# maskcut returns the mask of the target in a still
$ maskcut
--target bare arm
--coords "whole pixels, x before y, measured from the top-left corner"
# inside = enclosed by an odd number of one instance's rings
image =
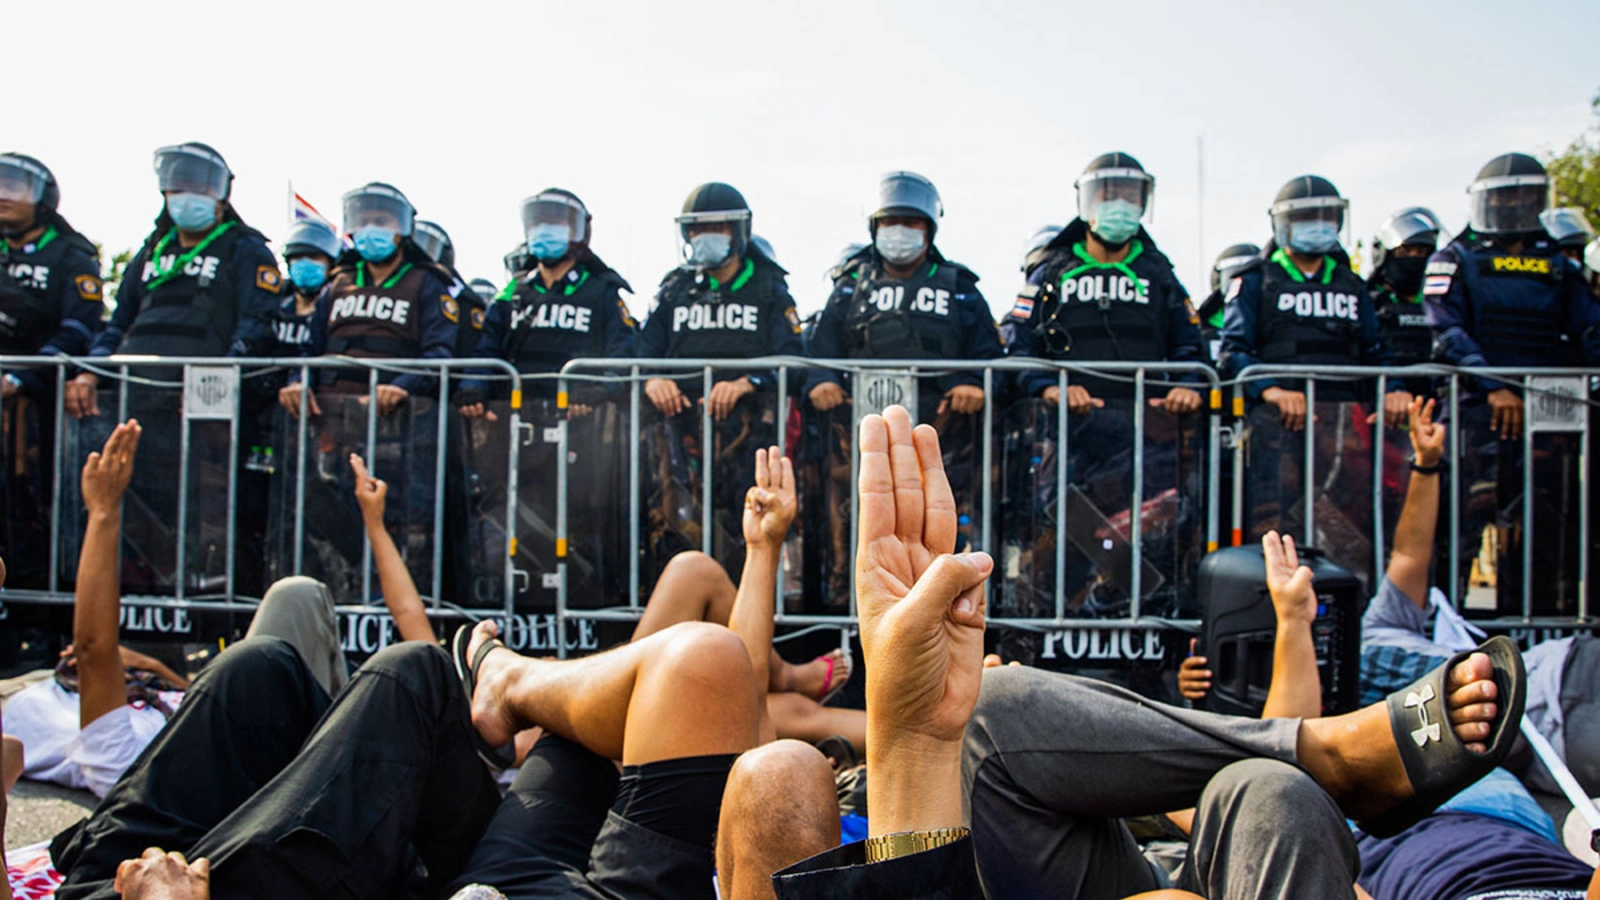
[[[1388,579],[1419,608],[1426,609],[1430,585],[1429,570],[1438,516],[1440,485],[1440,475],[1412,472],[1405,501],[1393,540],[1393,549],[1386,573]],[[1433,421],[1434,400],[1423,401],[1420,397],[1412,400],[1409,410],[1411,440],[1417,464],[1426,467],[1438,464],[1444,453],[1445,427]]]
[[[1273,531],[1262,537],[1262,544],[1266,564],[1267,582],[1277,620],[1272,676],[1262,718],[1290,717],[1313,718],[1322,715],[1320,683],[1311,628],[1316,615],[1317,601],[1310,568],[1300,565],[1293,539]]]
[[[774,447],[756,452],[756,484],[747,492],[743,518],[743,530],[747,549],[746,558],[727,626],[744,641],[754,670],[760,708],[765,710],[770,671],[774,625],[774,601],[777,571],[783,542],[797,509],[794,476],[791,462]]]
[[[80,555],[74,611],[73,636],[79,676],[80,729],[127,703],[119,641],[120,579],[118,568],[118,546],[120,539],[121,501],[130,480],[141,429],[136,419],[116,426],[101,451],[90,454],[82,469],[81,484],[88,522]]]
[[[436,637],[411,575],[383,521],[387,484],[381,480],[371,477],[361,457],[352,452],[350,462],[356,478],[356,497],[361,510],[385,602],[403,641],[436,642]]]

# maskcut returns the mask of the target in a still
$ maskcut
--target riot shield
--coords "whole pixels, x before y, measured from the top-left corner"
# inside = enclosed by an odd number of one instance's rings
[[[432,598],[437,553],[443,552],[435,537],[437,485],[442,475],[438,435],[438,406],[432,398],[414,395],[386,416],[369,411],[366,395],[323,391],[316,395],[322,414],[307,417],[305,442],[301,443],[299,419],[281,410],[276,415],[275,446],[283,448],[269,504],[269,567],[272,580],[299,573],[325,582],[339,604],[379,603],[379,585],[369,566],[364,569],[365,529],[354,495],[354,477],[348,460],[351,452],[362,454],[373,476],[389,484],[384,522],[423,598]]]
[[[1372,473],[1374,426],[1366,422],[1371,405],[1354,402],[1316,402],[1313,412],[1316,421],[1308,423],[1313,443],[1310,492],[1311,542],[1337,564],[1356,574],[1369,596],[1374,587]],[[1245,540],[1255,544],[1265,532],[1275,529],[1303,544],[1307,542],[1306,431],[1290,432],[1283,428],[1277,409],[1270,404],[1260,403],[1247,414],[1245,499]]]
[[[48,588],[48,568],[54,464],[54,397],[38,399],[18,394],[5,401],[0,411],[0,556],[7,564],[7,587],[40,590]]]

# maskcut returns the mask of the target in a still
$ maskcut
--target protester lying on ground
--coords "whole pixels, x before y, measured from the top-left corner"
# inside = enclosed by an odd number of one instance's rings
[[[801,666],[785,662],[772,647],[774,596],[783,540],[798,508],[791,461],[775,447],[756,451],[756,483],[747,494],[743,526],[747,553],[737,589],[722,566],[706,554],[693,551],[680,552],[666,564],[633,635],[635,640],[682,621],[703,621],[726,625],[747,642],[758,679],[765,673],[764,703],[777,738],[792,738],[815,743],[839,734],[848,740],[857,754],[865,745],[865,715],[862,711],[827,707],[826,702],[847,684],[853,668],[849,654],[839,649]]]
[[[185,697],[186,680],[146,657],[131,653],[119,645],[120,583],[118,563],[121,500],[130,480],[141,430],[136,419],[117,426],[99,452],[89,454],[80,478],[88,520],[79,561],[71,652],[76,678],[59,677],[29,686],[8,702],[9,725],[31,751],[29,775],[104,795],[167,723]],[[287,578],[272,585],[257,610],[248,634],[277,636],[296,648],[325,691],[335,693],[348,678],[331,599],[326,587],[308,578]],[[159,678],[127,677],[130,665],[139,671],[157,670]]]
[[[718,867],[724,883],[738,889],[742,879],[809,853],[820,854],[776,873],[778,896],[950,897],[987,895],[1124,897],[1161,887],[1119,818],[1198,805],[1185,888],[1209,897],[1349,897],[1358,858],[1344,817],[1353,816],[1378,833],[1395,834],[1502,759],[1520,720],[1524,690],[1519,655],[1511,642],[1495,638],[1477,652],[1456,655],[1411,689],[1433,695],[1423,706],[1441,728],[1428,753],[1394,736],[1416,718],[1401,698],[1328,719],[1248,720],[1165,706],[1109,684],[1021,667],[982,668],[983,583],[994,567],[986,554],[954,555],[956,513],[932,429],[912,429],[904,409],[862,422],[856,591],[866,663],[871,839],[830,851],[827,832],[807,827],[833,800],[805,770],[823,765],[815,749],[781,741],[744,754],[731,773],[724,810],[782,809],[784,842],[731,842]]]

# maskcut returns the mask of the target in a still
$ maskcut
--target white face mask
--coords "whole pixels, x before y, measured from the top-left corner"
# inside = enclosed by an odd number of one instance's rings
[[[874,244],[880,255],[888,262],[895,265],[904,265],[914,262],[923,252],[926,242],[925,232],[917,228],[899,225],[888,225],[877,228]]]
[[[732,239],[730,235],[711,232],[696,235],[689,240],[688,264],[697,268],[713,268],[725,262],[732,253]]]

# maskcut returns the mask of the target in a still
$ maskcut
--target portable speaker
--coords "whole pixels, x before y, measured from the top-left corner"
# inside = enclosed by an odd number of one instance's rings
[[[1266,700],[1272,671],[1276,618],[1266,585],[1265,564],[1260,546],[1227,548],[1206,555],[1198,568],[1197,593],[1204,621],[1202,637],[1197,652],[1206,656],[1213,674],[1212,690],[1201,705],[1211,711],[1259,718]],[[1298,547],[1301,563],[1312,569],[1319,608],[1311,629],[1321,687],[1323,715],[1355,710],[1359,698],[1360,620],[1365,598],[1359,579],[1312,547]]]

